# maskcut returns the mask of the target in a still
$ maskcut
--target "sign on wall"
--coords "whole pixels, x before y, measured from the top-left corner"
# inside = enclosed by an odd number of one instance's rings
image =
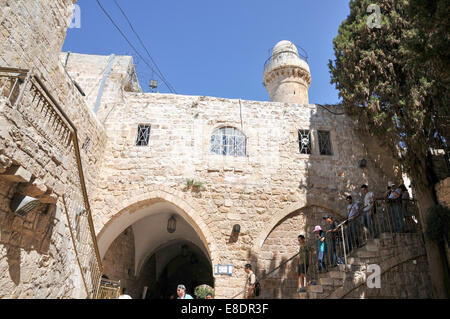
[[[234,265],[214,265],[214,274],[217,275],[227,275],[232,276],[233,266]]]

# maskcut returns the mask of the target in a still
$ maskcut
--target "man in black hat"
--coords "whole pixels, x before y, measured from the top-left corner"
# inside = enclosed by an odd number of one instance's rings
[[[337,243],[339,239],[339,229],[337,229],[338,224],[335,221],[333,216],[329,215],[323,217],[327,223],[328,225],[328,229],[325,234],[329,234],[329,235],[331,246],[330,252],[332,260],[332,267],[334,267],[338,264],[343,264],[343,263],[340,257],[338,256],[337,251]]]

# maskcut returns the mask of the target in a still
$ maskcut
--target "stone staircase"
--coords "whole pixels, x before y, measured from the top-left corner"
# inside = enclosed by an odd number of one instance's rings
[[[330,269],[327,273],[319,273],[315,285],[309,285],[306,292],[298,293],[297,299],[332,299],[345,297],[345,293],[366,283],[366,271],[369,264],[380,264],[384,261],[390,261],[391,265],[393,259],[395,264],[396,255],[406,255],[402,252],[406,249],[414,253],[424,252],[421,242],[420,234],[414,234],[410,233],[398,234],[382,233],[379,238],[367,241],[364,246],[353,251],[347,257],[347,270],[345,265],[340,265]]]

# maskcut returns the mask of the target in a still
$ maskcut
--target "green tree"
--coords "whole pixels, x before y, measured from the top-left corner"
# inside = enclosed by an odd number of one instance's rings
[[[448,50],[449,36],[449,0],[352,0],[350,4],[350,14],[342,23],[334,40],[335,61],[330,61],[331,83],[336,85],[346,113],[355,118],[361,133],[376,137],[388,148],[401,167],[413,180],[418,199],[422,225],[429,209],[437,204],[434,188],[436,180],[432,175],[429,147],[442,148],[449,152],[449,133],[450,109],[447,104],[449,100],[449,54]],[[446,297],[449,290],[449,270],[443,254],[443,246],[427,240],[427,252],[433,286],[433,294],[437,297]],[[379,14],[374,10],[371,4],[375,4],[379,10]]]

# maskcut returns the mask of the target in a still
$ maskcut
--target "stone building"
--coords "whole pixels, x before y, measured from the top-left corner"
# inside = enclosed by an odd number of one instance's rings
[[[356,130],[354,121],[342,114],[340,107],[309,104],[308,93],[311,77],[309,66],[289,41],[278,42],[262,76],[272,101],[265,102],[141,92],[131,56],[98,56],[60,52],[75,0],[47,2],[0,0],[0,64],[2,68],[0,105],[0,298],[92,298],[101,273],[121,283],[134,298],[140,298],[145,287],[152,298],[167,297],[181,281],[191,293],[199,283],[214,286],[217,298],[229,298],[240,293],[245,285],[244,265],[251,262],[260,276],[297,252],[297,235],[301,233],[312,239],[314,225],[323,225],[323,216],[330,214],[341,220],[346,216],[345,196],[351,195],[360,201],[360,185],[367,184],[380,197],[389,181],[400,180],[401,173],[382,147]],[[402,242],[379,241],[379,254],[358,256],[383,265],[383,278],[401,280],[404,289],[386,288],[373,297],[430,297],[430,291],[426,257],[421,243],[405,237]],[[263,290],[262,298],[296,298],[295,262],[268,281]],[[370,296],[361,284],[353,280],[350,288],[331,279],[335,298]],[[29,211],[14,212],[10,203],[19,195],[38,199]],[[217,265],[232,265],[232,275],[217,274]],[[411,253],[394,253],[400,244],[411,245]],[[315,288],[310,297],[320,297],[321,288]],[[423,288],[416,287],[418,277]]]

